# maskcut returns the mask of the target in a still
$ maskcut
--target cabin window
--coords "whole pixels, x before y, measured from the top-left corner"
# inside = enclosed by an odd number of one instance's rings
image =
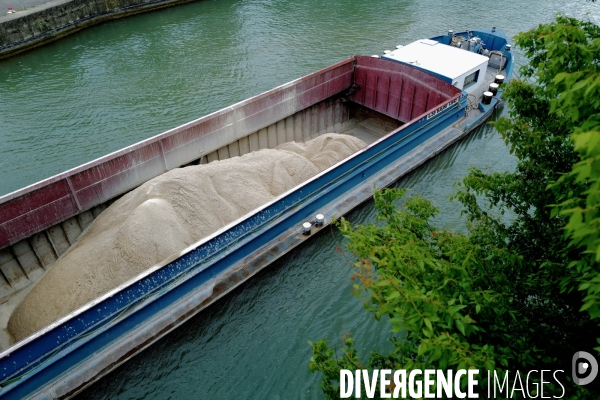
[[[463,88],[465,88],[472,84],[476,83],[477,82],[480,70],[478,70],[465,77]]]

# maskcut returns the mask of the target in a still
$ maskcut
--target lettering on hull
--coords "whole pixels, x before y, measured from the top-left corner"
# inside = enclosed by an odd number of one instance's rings
[[[458,103],[458,98],[438,108],[427,115],[426,119],[428,120],[432,118],[438,114],[445,110],[451,106]]]

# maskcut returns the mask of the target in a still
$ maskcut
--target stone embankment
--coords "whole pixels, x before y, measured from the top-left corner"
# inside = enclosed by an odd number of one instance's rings
[[[195,0],[53,0],[47,3],[40,4],[28,9],[0,16],[0,59],[8,57],[40,45],[53,41],[89,26],[111,19],[115,19],[151,10],[189,2]],[[18,0],[13,9],[18,10]],[[1,11],[6,12],[9,8]]]

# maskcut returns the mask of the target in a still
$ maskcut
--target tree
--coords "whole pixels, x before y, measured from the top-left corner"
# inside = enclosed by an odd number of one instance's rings
[[[517,36],[517,45],[524,49],[531,62],[520,71],[527,81],[514,80],[505,87],[504,94],[510,105],[510,118],[501,118],[495,126],[519,161],[515,172],[487,174],[474,168],[459,184],[455,198],[463,205],[469,226],[468,236],[437,229],[427,221],[438,212],[430,202],[417,196],[405,197],[405,191],[389,190],[375,193],[375,208],[383,224],[353,227],[345,218],[338,223],[342,233],[349,239],[348,248],[357,258],[354,275],[356,295],[365,294],[365,306],[377,319],[387,316],[392,325],[394,350],[388,354],[372,353],[366,364],[359,359],[351,336],[345,339],[342,354],[338,355],[322,340],[314,344],[309,369],[325,374],[321,385],[329,398],[338,398],[339,369],[453,369],[474,368],[502,373],[507,370],[564,369],[574,352],[592,348],[600,334],[599,326],[592,320],[600,314],[600,276],[597,262],[600,258],[600,243],[598,205],[600,201],[598,127],[600,102],[599,55],[600,43],[599,26],[558,15],[555,21]],[[568,369],[561,379],[569,397],[596,397],[595,388],[573,385]],[[395,205],[402,196],[401,210]],[[580,290],[587,290],[585,301]]]
[[[542,25],[536,30],[521,35],[519,39],[533,63],[545,66],[537,71],[528,70],[528,76],[535,76],[547,91],[550,102],[551,111],[565,119],[565,124],[571,132],[572,143],[580,158],[570,173],[561,178],[549,188],[556,192],[566,180],[575,180],[581,190],[556,194],[558,205],[552,211],[570,217],[566,228],[573,245],[586,249],[585,256],[575,260],[568,266],[574,269],[579,290],[586,292],[582,310],[588,310],[590,318],[600,318],[600,270],[597,264],[600,260],[600,64],[600,27],[592,23],[579,21],[573,18],[559,17],[556,24]],[[562,284],[563,290],[572,290],[574,286],[570,280],[563,280]]]

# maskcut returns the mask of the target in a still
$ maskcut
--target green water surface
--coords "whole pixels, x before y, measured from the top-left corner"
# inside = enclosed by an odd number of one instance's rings
[[[356,54],[381,54],[385,49],[448,31],[496,26],[510,35],[550,20],[557,11],[580,17],[600,18],[600,5],[582,1],[544,0],[491,2],[453,1],[261,0],[206,0],[105,23],[22,55],[0,62],[0,196],[169,129]],[[81,399],[233,399],[324,398],[318,385],[320,376],[309,373],[307,366],[311,353],[307,341],[324,337],[337,345],[344,334],[352,332],[365,359],[371,349],[388,350],[386,322],[376,323],[350,292],[351,256],[341,250],[344,242],[337,231],[329,229],[292,253],[82,393]],[[458,205],[447,200],[454,182],[464,175],[468,167],[475,166],[492,171],[511,170],[516,163],[493,128],[486,125],[397,184],[431,198],[442,211],[435,222],[446,228],[464,230]],[[374,219],[372,204],[366,204],[349,215],[354,222],[368,222]],[[506,106],[493,117],[506,112]]]

